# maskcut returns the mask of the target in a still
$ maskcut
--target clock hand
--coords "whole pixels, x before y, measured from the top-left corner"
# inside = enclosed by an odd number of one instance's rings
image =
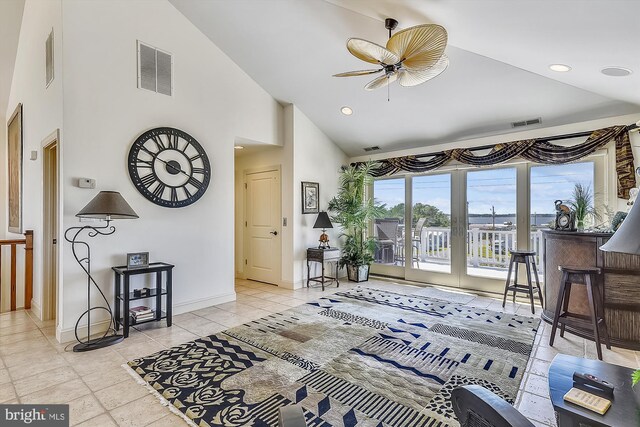
[[[157,158],[157,153],[154,153],[149,150],[145,147],[141,145],[141,149],[146,152],[154,158],[154,160],[158,160],[163,163],[168,167],[172,169],[178,173],[181,173],[188,177],[190,177],[190,175],[185,172],[180,168],[175,166],[164,160],[158,157]]]

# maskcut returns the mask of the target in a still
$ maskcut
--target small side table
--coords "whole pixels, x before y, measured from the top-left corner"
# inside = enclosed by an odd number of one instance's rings
[[[114,280],[116,300],[115,309],[115,327],[117,331],[121,325],[123,328],[123,334],[124,338],[128,338],[130,326],[165,319],[168,328],[172,323],[172,272],[174,265],[162,262],[151,263],[148,267],[132,268],[128,268],[125,266],[111,267],[115,273]],[[131,301],[142,300],[140,299],[155,298],[155,316],[147,320],[135,322],[129,313]],[[150,290],[149,295],[139,296],[135,296],[130,287],[130,276],[142,274],[150,274],[155,272],[156,278],[156,287]],[[166,311],[162,311],[162,295],[166,296]],[[163,289],[162,282],[163,272],[165,272],[165,286]]]
[[[329,248],[325,249],[319,248],[307,248],[307,287],[309,287],[311,281],[321,283],[323,292],[326,282],[330,284],[335,280],[337,287],[339,287],[338,272],[338,261],[340,257],[340,250],[336,248]],[[310,277],[310,262],[317,262],[321,264],[321,276],[314,277]],[[324,262],[336,262],[335,277],[325,276],[325,269]]]

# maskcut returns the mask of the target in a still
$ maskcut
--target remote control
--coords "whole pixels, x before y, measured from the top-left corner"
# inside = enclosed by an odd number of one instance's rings
[[[598,390],[608,395],[613,396],[614,386],[610,383],[606,381],[596,377],[590,374],[574,372],[573,376],[574,386],[585,386],[594,389]]]

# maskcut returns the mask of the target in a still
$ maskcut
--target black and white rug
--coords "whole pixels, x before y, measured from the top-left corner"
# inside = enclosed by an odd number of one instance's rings
[[[451,389],[464,384],[480,384],[513,404],[531,351],[539,319],[479,309],[444,300],[361,287],[342,292],[194,341],[128,363],[133,371],[187,419],[197,426],[277,426],[278,407],[299,403],[303,407],[308,426],[458,426],[449,401]]]

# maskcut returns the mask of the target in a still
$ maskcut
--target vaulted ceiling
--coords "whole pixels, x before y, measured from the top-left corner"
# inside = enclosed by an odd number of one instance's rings
[[[589,0],[585,1],[553,0],[268,0],[169,0],[180,11],[272,96],[283,103],[294,103],[349,155],[362,155],[364,147],[379,145],[383,152],[512,132],[511,122],[541,117],[543,127],[640,112],[640,57],[638,53],[640,2],[633,0]],[[443,74],[417,87],[403,88],[395,84],[390,87],[390,102],[386,88],[367,93],[363,88],[371,77],[333,78],[334,73],[370,68],[347,52],[345,42],[350,37],[359,37],[385,45],[387,36],[383,21],[388,16],[400,21],[398,29],[424,23],[438,23],[448,30],[450,66]],[[635,71],[628,77],[610,77],[602,74],[601,69],[608,66],[621,66]],[[547,66],[555,63],[569,64],[573,69],[565,74],[552,71]],[[354,112],[350,117],[340,114],[341,106],[350,106]]]

